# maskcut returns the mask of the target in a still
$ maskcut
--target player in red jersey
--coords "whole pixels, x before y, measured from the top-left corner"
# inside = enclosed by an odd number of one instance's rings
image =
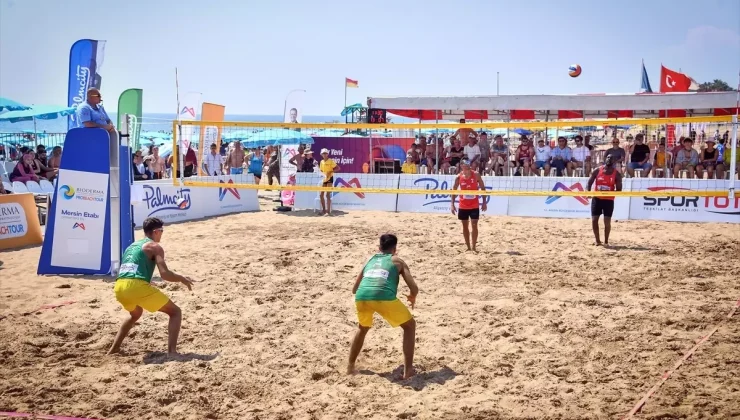
[[[591,191],[592,186],[594,186],[594,191],[622,191],[622,176],[614,167],[611,155],[607,155],[603,166],[593,171],[587,185],[587,190]],[[604,237],[604,245],[609,247],[609,238],[611,226],[611,219],[614,208],[614,196],[603,196],[599,197],[593,197],[591,203],[592,227],[595,237],[595,246],[601,245],[599,229],[599,218],[603,213],[605,226]]]
[[[451,212],[458,215],[458,219],[462,221],[463,231],[463,235],[468,249],[477,252],[476,247],[478,232],[478,221],[480,216],[479,203],[479,196],[470,194],[461,194],[459,200],[459,212],[455,206],[455,199],[457,195],[453,193],[451,196]],[[453,189],[455,192],[459,186],[461,191],[472,191],[485,190],[485,185],[479,173],[472,171],[470,166],[470,162],[465,159],[461,160],[461,173],[456,177]],[[472,249],[469,227],[469,219],[472,223]],[[487,210],[486,200],[484,198],[482,206],[483,211]]]

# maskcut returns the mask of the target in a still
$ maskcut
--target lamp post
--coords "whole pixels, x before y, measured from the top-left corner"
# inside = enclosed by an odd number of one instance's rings
[[[284,114],[283,112],[284,117],[284,119],[287,111],[287,101],[290,95],[296,92],[301,92],[305,93],[307,91],[304,89],[293,89],[287,93],[284,102]]]

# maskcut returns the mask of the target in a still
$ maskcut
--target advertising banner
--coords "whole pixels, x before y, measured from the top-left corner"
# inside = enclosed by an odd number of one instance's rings
[[[740,194],[732,200],[726,197],[632,197],[630,204],[630,219],[641,220],[657,220],[687,222],[717,222],[740,223]],[[653,179],[638,179],[632,179],[632,191],[666,191],[685,190],[708,191],[727,191],[729,187],[729,180]]]
[[[214,143],[217,145],[217,150],[220,150],[222,131],[221,127],[215,126],[200,126],[200,155],[201,155],[197,171],[199,176],[203,176],[203,164],[205,161],[205,157],[210,151],[210,145]],[[203,103],[202,106],[201,120],[204,121],[223,122],[225,118],[225,106],[209,103]]]
[[[94,87],[100,89],[102,82],[102,78],[100,72],[103,62],[106,41],[102,41],[87,39],[83,39],[75,42],[70,49],[68,87],[68,100],[67,105],[70,107],[76,107],[87,100],[87,89]],[[76,113],[68,116],[68,130],[77,127]]]
[[[106,222],[106,212],[108,201],[109,175],[104,173],[96,173],[65,169],[60,169],[57,182],[58,188],[58,193],[53,234],[56,239],[63,242],[53,248],[51,254],[51,265],[61,267],[71,267],[91,270],[100,268]]]
[[[510,196],[508,202],[508,215],[513,216],[536,217],[572,218],[591,218],[591,201],[589,197],[579,196]],[[534,191],[585,191],[587,186],[588,178],[563,177],[559,178],[541,177],[509,177],[509,190]],[[615,199],[614,212],[612,218],[616,220],[626,220],[629,216],[629,196]],[[623,184],[623,190],[628,191],[630,186],[629,179],[624,179]]]
[[[401,165],[406,159],[407,151],[414,142],[414,138],[390,138],[372,137],[372,150],[371,149],[371,139],[366,137],[314,137],[314,144],[311,149],[315,151],[315,157],[320,161],[319,151],[324,148],[329,149],[329,157],[335,160],[343,172],[352,173],[369,173],[371,161],[383,159],[388,160],[398,160]]]
[[[402,212],[415,212],[451,214],[451,197],[450,190],[454,185],[456,175],[409,175],[401,174],[400,179],[401,189],[421,189],[428,190],[429,194],[398,194],[397,211]],[[480,196],[479,202],[487,204],[487,210],[481,213],[485,215],[506,215],[508,206],[508,196]],[[506,178],[496,177],[482,177],[487,190],[506,190],[508,182]],[[460,200],[456,197],[456,203]]]
[[[18,248],[31,245],[38,245],[43,243],[43,239],[34,198],[33,194],[27,193],[25,194],[16,194],[0,195],[0,250]]]
[[[140,146],[139,138],[141,127],[143,100],[143,89],[127,89],[119,96],[117,113],[119,120],[117,125],[118,131],[126,123],[124,119],[126,114],[129,114],[135,117],[135,123],[133,127],[129,127],[130,143],[131,150],[138,150]]]
[[[180,109],[177,120],[190,121],[196,120],[198,116],[197,111],[201,109],[202,94],[197,92],[189,92],[184,95],[183,100],[180,105]],[[191,143],[196,141],[195,136],[195,126],[186,126],[184,125],[180,127],[178,135],[180,150],[183,155],[186,154],[187,150]]]
[[[333,192],[331,196],[333,210],[364,210],[387,211],[396,211],[396,202],[397,194],[374,193],[370,194],[347,192]],[[391,174],[335,173],[333,187],[358,188],[389,188],[393,189],[398,188],[399,175]],[[314,209],[316,205],[320,209],[320,204],[316,201],[319,196],[319,192],[303,191],[297,191],[295,197],[295,207],[302,209]],[[320,186],[324,175],[317,173],[296,173],[297,185]]]

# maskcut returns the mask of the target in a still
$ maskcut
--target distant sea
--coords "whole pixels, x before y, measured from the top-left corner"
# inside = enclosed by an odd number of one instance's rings
[[[173,114],[159,113],[144,113],[142,117],[142,131],[159,131],[172,132],[172,121],[177,117]],[[67,118],[60,118],[53,120],[36,120],[36,131],[42,133],[65,133],[67,130]],[[224,116],[226,121],[254,122],[283,122],[285,118],[281,115],[245,115],[233,114]],[[33,131],[34,127],[33,122],[26,122],[10,123],[4,121],[0,123],[0,133],[9,133],[29,131]],[[304,123],[321,123],[337,121],[344,122],[344,117],[338,116],[326,116],[304,115],[302,119]],[[416,122],[419,120],[413,120],[394,116],[394,122]],[[109,115],[114,122],[117,121],[117,113],[109,113]]]

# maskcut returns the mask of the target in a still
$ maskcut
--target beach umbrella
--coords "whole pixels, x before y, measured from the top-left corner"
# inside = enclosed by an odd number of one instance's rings
[[[361,104],[362,103],[355,103],[355,104],[347,106],[342,110],[341,115],[342,116],[346,116],[351,114],[357,111],[360,111],[366,109],[368,109]]]
[[[11,111],[0,114],[0,121],[8,121],[11,123],[15,123],[25,121],[33,121],[34,127],[33,133],[35,136],[37,131],[36,126],[36,120],[49,120],[72,115],[76,112],[76,107],[58,106],[42,106],[34,106],[25,110]]]
[[[532,135],[532,131],[520,128],[517,128],[512,131],[521,136],[528,136]]]
[[[304,133],[295,130],[283,129],[269,129],[257,133],[253,133],[249,138],[240,141],[244,148],[253,148],[269,146],[277,146],[291,144],[313,144],[314,142],[313,138]]]
[[[0,97],[0,112],[5,111],[16,111],[27,110],[31,107],[26,106],[7,98]]]

